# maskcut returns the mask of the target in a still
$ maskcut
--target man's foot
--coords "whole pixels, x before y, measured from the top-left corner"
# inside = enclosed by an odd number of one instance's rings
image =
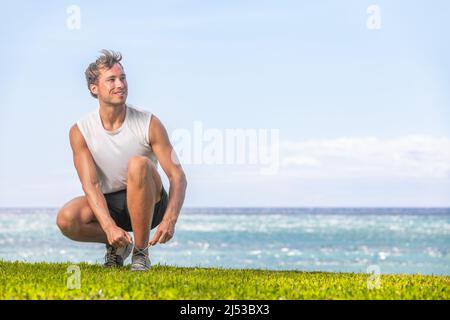
[[[132,257],[131,271],[146,271],[151,268],[151,263],[149,258],[148,249],[149,248],[147,248],[143,250],[135,248]]]
[[[107,251],[105,255],[105,260],[104,267],[110,268],[113,267],[119,267],[123,266],[126,259],[130,254],[133,248],[133,244],[131,243],[124,246],[126,247],[116,248],[108,244],[106,246]]]

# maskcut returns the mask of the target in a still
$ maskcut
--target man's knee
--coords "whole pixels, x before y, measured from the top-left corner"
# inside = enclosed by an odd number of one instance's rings
[[[78,232],[79,228],[79,225],[76,220],[76,219],[71,218],[72,214],[65,209],[61,209],[58,213],[56,221],[56,223],[61,232],[66,236],[70,238],[74,236]]]
[[[142,156],[134,156],[129,159],[128,164],[128,181],[136,183],[141,186],[145,181],[148,177],[153,178],[153,173],[152,171],[156,169],[150,159],[146,157]]]

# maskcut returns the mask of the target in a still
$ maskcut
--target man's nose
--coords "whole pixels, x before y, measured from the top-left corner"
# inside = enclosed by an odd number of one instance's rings
[[[119,79],[118,78],[115,82],[116,89],[117,88],[125,88],[126,86],[125,82],[123,80]]]

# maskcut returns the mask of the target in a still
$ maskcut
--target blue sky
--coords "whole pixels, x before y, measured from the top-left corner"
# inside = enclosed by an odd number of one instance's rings
[[[169,134],[181,128],[192,131],[195,121],[201,121],[203,127],[223,130],[230,128],[280,130],[280,170],[275,175],[261,175],[255,166],[190,164],[184,165],[189,181],[185,206],[450,206],[450,60],[450,44],[446,39],[450,24],[445,14],[450,8],[446,1],[309,1],[234,1],[41,1],[16,1],[3,4],[0,15],[1,63],[0,91],[2,95],[0,114],[0,206],[60,206],[82,192],[73,163],[68,137],[69,127],[86,113],[97,108],[97,101],[89,96],[83,75],[84,70],[103,48],[121,51],[129,83],[129,103],[155,113],[165,124]],[[367,7],[375,4],[380,8],[381,29],[367,29]],[[71,4],[80,7],[80,30],[70,30],[66,23],[70,15],[66,10]]]

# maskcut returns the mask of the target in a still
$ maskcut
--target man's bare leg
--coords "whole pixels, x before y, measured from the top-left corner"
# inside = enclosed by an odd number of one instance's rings
[[[134,235],[135,247],[141,249],[146,248],[148,244],[149,240],[151,224],[154,206],[160,199],[160,194],[162,186],[162,182],[156,168],[148,158],[141,156],[135,156],[129,159],[128,167],[127,188],[127,204],[130,215],[131,222]]]
[[[63,206],[59,211],[57,217],[57,225],[65,236],[75,241],[87,242],[108,243],[106,235],[100,225],[96,220],[95,216],[89,205],[85,196],[81,196],[73,199]]]

